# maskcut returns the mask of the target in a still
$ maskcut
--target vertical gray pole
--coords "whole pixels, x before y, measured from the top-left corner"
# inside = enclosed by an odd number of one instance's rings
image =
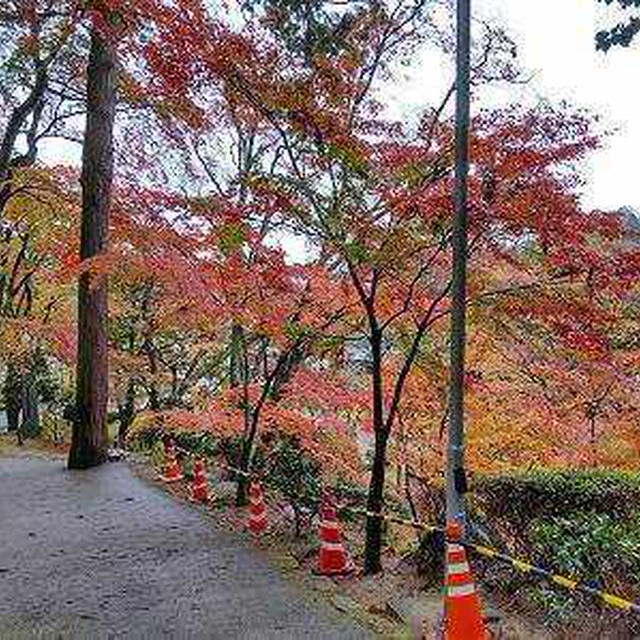
[[[451,336],[450,357],[450,411],[448,429],[447,468],[447,505],[446,510],[447,522],[456,521],[462,524],[464,520],[463,494],[465,489],[464,484],[464,377],[466,326],[466,274],[467,252],[467,187],[469,163],[468,147],[470,111],[470,0],[457,0],[456,96],[455,177],[455,216],[452,240],[453,247]]]

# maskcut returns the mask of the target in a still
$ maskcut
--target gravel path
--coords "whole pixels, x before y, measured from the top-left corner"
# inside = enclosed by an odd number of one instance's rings
[[[214,529],[210,521],[189,506],[173,500],[163,492],[135,478],[125,463],[114,463],[84,472],[65,471],[61,462],[35,458],[0,458],[0,639],[19,638],[227,638],[300,638],[335,639],[367,638],[372,636],[330,608],[309,602],[256,551],[234,538],[231,534]]]

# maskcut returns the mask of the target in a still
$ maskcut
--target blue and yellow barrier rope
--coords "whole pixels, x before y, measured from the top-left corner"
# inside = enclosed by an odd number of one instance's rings
[[[542,577],[557,585],[572,591],[581,591],[599,599],[606,604],[625,611],[640,613],[640,605],[632,601],[589,586],[580,581],[557,574],[520,559],[514,558],[500,552],[493,548],[473,543],[464,540],[460,543],[470,550],[486,557],[501,561],[522,572],[534,574]]]
[[[494,559],[509,565],[519,571],[539,576],[558,586],[563,587],[569,590],[582,592],[598,599],[608,605],[629,612],[640,613],[640,604],[589,586],[583,582],[557,574],[520,559],[514,558],[500,552],[496,549],[468,541],[463,539],[457,542],[469,550],[488,558]],[[421,530],[430,533],[446,533],[445,528],[420,521],[405,519],[395,516],[381,513],[377,513],[361,508],[342,506],[339,510],[346,510],[356,514],[379,518],[386,521]],[[251,476],[251,473],[216,461],[216,466],[240,475]],[[193,456],[194,452],[179,447],[175,448],[182,453]]]
[[[496,549],[467,541],[468,540],[456,541],[469,550],[490,558],[503,562],[522,572],[534,574],[546,579],[556,585],[570,590],[583,592],[599,599],[606,604],[628,612],[640,613],[640,605],[632,601],[589,586],[579,581],[552,572],[520,559],[514,558],[500,552]],[[418,521],[404,519],[379,513],[374,513],[364,509],[348,508],[349,511],[371,517],[377,517],[387,521],[419,529],[423,531],[432,533],[439,532],[445,534],[445,528]]]

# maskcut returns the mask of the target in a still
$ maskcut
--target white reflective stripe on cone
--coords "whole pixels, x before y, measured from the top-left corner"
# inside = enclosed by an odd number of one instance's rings
[[[447,564],[447,574],[450,575],[470,573],[470,568],[467,562],[462,562],[458,563],[451,563]]]
[[[460,597],[472,595],[475,591],[475,587],[473,583],[461,585],[449,585],[447,588],[447,595],[450,597]]]
[[[339,523],[332,521],[321,521],[320,526],[320,527],[324,528],[335,529],[339,529]]]
[[[324,540],[321,544],[321,549],[332,550],[343,550],[343,546],[342,543],[324,542]]]
[[[447,543],[447,551],[450,552],[461,552],[465,551],[464,547],[462,545],[455,543]]]

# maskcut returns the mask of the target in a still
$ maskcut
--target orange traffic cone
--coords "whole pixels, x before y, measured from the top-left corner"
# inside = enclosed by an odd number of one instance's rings
[[[342,543],[340,527],[335,507],[328,496],[324,496],[321,508],[320,537],[321,546],[319,556],[318,567],[315,573],[319,575],[337,576],[349,574],[354,571],[355,567],[346,552]]]
[[[253,534],[259,535],[265,532],[268,525],[267,519],[266,508],[264,502],[262,489],[259,482],[252,482],[249,490],[250,504],[249,528]]]
[[[485,640],[489,637],[485,629],[480,602],[475,586],[470,567],[467,561],[465,548],[457,542],[462,536],[462,527],[457,523],[449,523],[446,529],[447,536],[446,551],[445,636],[446,640]]]
[[[191,486],[191,500],[195,502],[206,504],[210,500],[208,484],[204,472],[204,464],[201,458],[196,458],[193,467],[193,473],[194,475]]]
[[[173,482],[181,480],[183,477],[176,455],[173,439],[169,438],[165,442],[165,473],[162,479],[166,482]]]

